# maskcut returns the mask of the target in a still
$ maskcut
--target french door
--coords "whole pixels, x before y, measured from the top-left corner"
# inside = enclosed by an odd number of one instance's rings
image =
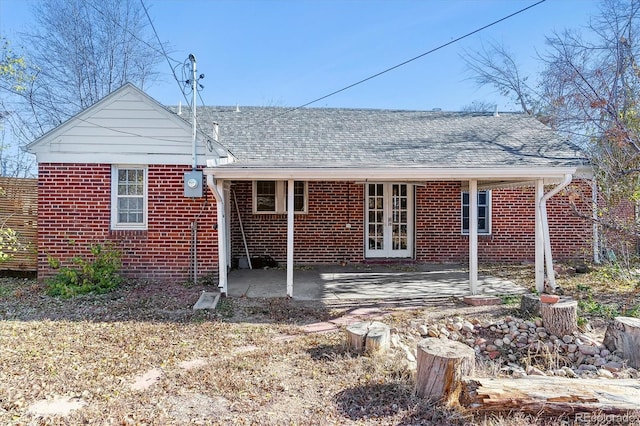
[[[366,185],[366,197],[365,256],[369,258],[381,257],[386,258],[405,258],[412,257],[413,245],[413,215],[414,205],[412,185],[400,183],[372,183]]]

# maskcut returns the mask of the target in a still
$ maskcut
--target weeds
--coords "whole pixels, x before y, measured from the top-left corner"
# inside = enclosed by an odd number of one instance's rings
[[[231,300],[224,298],[220,298],[216,307],[215,311],[223,318],[229,318],[233,317],[234,313],[234,309]]]
[[[564,356],[562,356],[556,348],[549,346],[543,342],[538,342],[538,345],[530,345],[527,349],[527,353],[521,359],[522,364],[526,367],[532,366],[545,370],[555,370],[572,363]]]
[[[77,256],[70,260],[75,267],[61,267],[61,262],[57,259],[49,257],[49,263],[52,268],[60,270],[55,276],[47,280],[47,293],[51,296],[58,296],[64,298],[68,298],[78,295],[91,293],[100,294],[108,292],[117,287],[123,282],[123,278],[119,275],[121,253],[110,244],[94,244],[90,248],[91,256],[87,259]]]
[[[503,305],[519,305],[522,297],[522,295],[503,295],[499,296]]]

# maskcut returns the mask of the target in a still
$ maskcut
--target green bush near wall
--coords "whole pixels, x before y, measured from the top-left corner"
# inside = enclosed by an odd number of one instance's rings
[[[87,293],[101,294],[108,292],[119,286],[125,280],[119,273],[121,265],[121,253],[110,243],[104,244],[95,244],[90,247],[90,255],[86,258],[78,256],[71,259],[72,266],[61,267],[61,262],[53,257],[48,257],[49,265],[58,270],[57,274],[47,280],[47,295],[68,298]]]

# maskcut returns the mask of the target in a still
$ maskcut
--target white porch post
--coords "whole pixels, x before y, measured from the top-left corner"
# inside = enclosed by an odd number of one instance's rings
[[[478,293],[477,285],[478,283],[478,201],[477,180],[473,179],[469,181],[469,274],[470,290],[473,296]]]
[[[542,179],[537,179],[535,189],[535,284],[536,290],[541,294],[544,290],[544,269],[545,267],[544,262],[545,240],[542,224],[542,220],[541,203],[544,192],[544,184]]]
[[[218,254],[219,282],[218,286],[220,289],[221,293],[227,294],[227,271],[228,267],[227,258],[227,242],[228,238],[227,234],[225,201],[224,180],[216,180],[215,187],[217,194],[216,200],[218,241]]]
[[[293,297],[293,280],[294,258],[294,217],[295,213],[294,202],[294,180],[290,179],[289,178],[287,188],[288,188],[287,199],[287,243],[287,294],[289,297]]]

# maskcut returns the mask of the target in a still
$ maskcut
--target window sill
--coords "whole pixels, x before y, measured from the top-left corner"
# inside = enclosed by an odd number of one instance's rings
[[[135,237],[146,238],[148,234],[148,229],[111,229],[109,232],[109,237],[115,238],[130,237]]]

